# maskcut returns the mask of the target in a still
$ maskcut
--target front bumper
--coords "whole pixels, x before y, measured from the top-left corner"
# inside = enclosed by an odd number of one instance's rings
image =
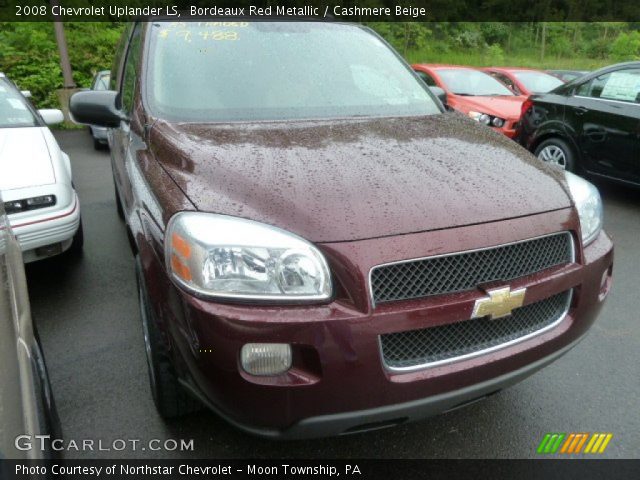
[[[140,249],[148,291],[158,320],[172,345],[175,363],[185,385],[228,421],[249,432],[268,437],[297,438],[357,432],[396,424],[452,409],[488,395],[518,381],[562,355],[584,335],[594,321],[602,304],[601,281],[610,272],[613,259],[612,243],[604,232],[587,248],[579,252],[575,263],[511,282],[513,288],[527,287],[527,304],[571,289],[574,295],[568,315],[552,329],[487,354],[416,371],[395,372],[385,368],[380,354],[379,335],[469,319],[473,304],[483,293],[477,291],[371,306],[367,276],[371,266],[401,259],[422,257],[498,245],[570,229],[577,236],[578,219],[571,209],[541,215],[498,222],[490,228],[483,225],[379,239],[321,245],[336,278],[337,298],[329,304],[285,307],[213,303],[192,297],[175,287],[166,276],[161,258],[152,247]],[[242,370],[239,360],[241,345],[254,342],[291,343],[293,350],[293,367],[287,373],[272,377],[253,377]]]
[[[78,198],[74,191],[71,204],[36,210],[9,216],[13,231],[17,238],[23,252],[23,260],[27,263],[41,259],[56,253],[61,253],[69,248],[80,224],[80,207]],[[42,247],[55,246],[57,248],[44,251]]]
[[[211,409],[215,411],[236,427],[248,433],[262,437],[291,440],[352,434],[392,427],[405,423],[421,420],[438,414],[458,409],[484,399],[525,379],[539,370],[561,357],[581,341],[583,337],[545,357],[518,369],[497,377],[453,391],[443,393],[403,403],[382,406],[365,410],[351,411],[306,418],[283,430],[261,428],[236,422],[233,418],[228,417],[188,382],[182,384]]]

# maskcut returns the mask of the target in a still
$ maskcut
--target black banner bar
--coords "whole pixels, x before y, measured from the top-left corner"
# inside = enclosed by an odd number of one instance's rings
[[[179,21],[185,21],[190,18],[205,16],[226,16],[269,19],[275,17],[292,19],[303,18],[329,19],[343,21],[372,22],[405,21],[422,22],[492,21],[515,22],[540,21],[571,21],[582,22],[605,21],[640,21],[640,8],[635,0],[603,0],[588,2],[581,0],[546,0],[533,2],[529,0],[266,0],[220,0],[213,2],[209,0],[62,0],[55,2],[44,0],[0,0],[0,21],[50,21],[55,18],[64,21],[126,21],[153,16],[172,16]]]
[[[538,460],[308,460],[234,460],[217,459],[215,460],[66,460],[30,461],[0,460],[0,480],[62,479],[71,480],[102,479],[107,480],[166,480],[181,479],[186,480],[268,478],[300,479],[305,478],[331,478],[377,480],[408,480],[419,479],[440,480],[473,479],[510,480],[547,479],[592,479],[623,480],[640,478],[640,460],[594,460],[578,459],[570,461],[544,459]]]

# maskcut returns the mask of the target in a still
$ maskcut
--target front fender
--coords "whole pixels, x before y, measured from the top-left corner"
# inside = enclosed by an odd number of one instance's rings
[[[575,153],[579,156],[579,151],[578,146],[574,139],[575,137],[565,123],[557,120],[553,120],[540,126],[535,132],[530,139],[530,141],[527,147],[531,152],[534,152],[538,145],[546,139],[554,137],[564,139],[573,148]]]

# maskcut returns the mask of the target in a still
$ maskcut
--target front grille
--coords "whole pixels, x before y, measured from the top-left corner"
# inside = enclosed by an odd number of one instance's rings
[[[374,304],[425,297],[434,295],[451,293],[474,289],[480,284],[497,281],[505,281],[533,274],[548,268],[573,261],[573,241],[570,233],[564,232],[515,243],[474,251],[462,252],[449,255],[406,261],[374,267],[371,272],[371,288]]]
[[[421,368],[435,364],[458,360],[462,357],[475,356],[526,339],[552,327],[566,315],[571,301],[571,292],[570,290],[514,310],[510,316],[492,320],[488,318],[474,319],[423,329],[381,335],[380,339],[383,361],[388,368],[397,370]]]

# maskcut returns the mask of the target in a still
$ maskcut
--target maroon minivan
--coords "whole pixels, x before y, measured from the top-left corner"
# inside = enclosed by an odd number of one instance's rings
[[[449,113],[411,69],[381,38],[363,26],[328,22],[251,22],[242,20],[177,23],[160,20],[130,25],[121,43],[112,75],[112,91],[77,92],[69,105],[77,122],[109,127],[117,205],[130,233],[135,253],[143,326],[153,396],[161,416],[173,418],[204,404],[241,429],[261,436],[295,438],[352,433],[391,426],[449,410],[488,396],[528,376],[567,352],[584,336],[595,319],[611,286],[612,243],[602,228],[602,204],[597,189],[583,179],[544,164],[514,142],[467,118]]]

